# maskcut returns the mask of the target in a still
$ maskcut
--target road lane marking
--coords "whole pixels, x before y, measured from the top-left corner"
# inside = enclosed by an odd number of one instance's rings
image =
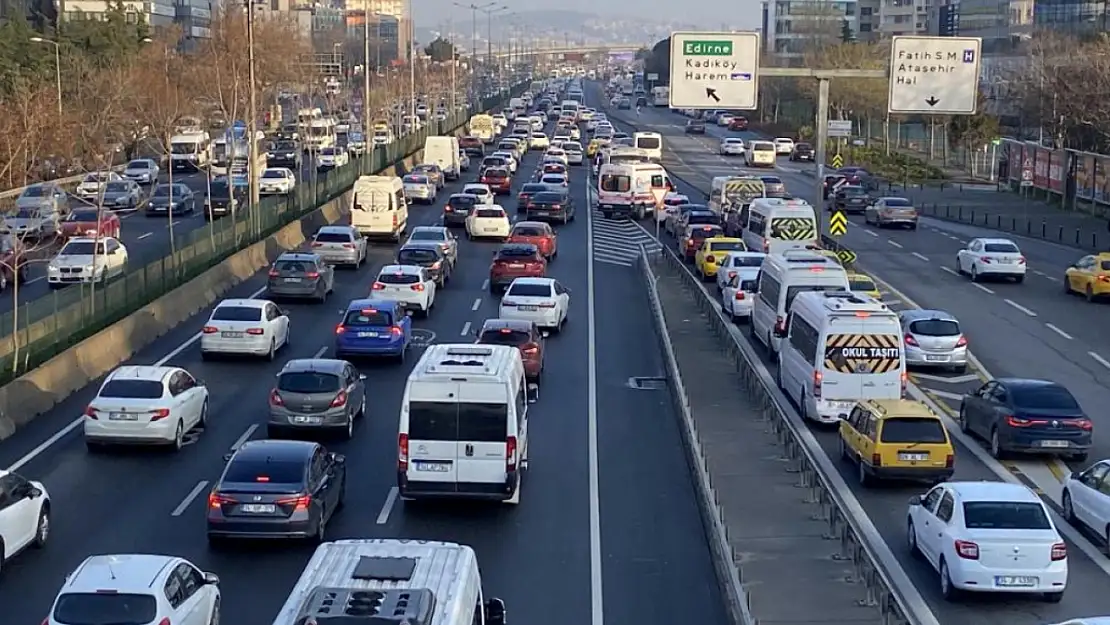
[[[1073,337],[1053,324],[1051,323],[1045,323],[1046,327],[1057,334],[1063,338],[1072,341]]]
[[[940,266],[941,270],[952,275],[956,276],[960,275],[957,272],[949,267],[945,266]]]
[[[22,284],[27,285],[35,283],[45,279],[47,277],[45,276],[38,276],[38,277],[23,281]]]
[[[597,364],[595,310],[594,231],[593,211],[587,211],[587,261],[586,265],[588,310],[587,315],[587,329],[588,373],[587,377],[588,403],[587,426],[590,556],[591,625],[603,625],[604,621],[602,574],[602,555],[600,517],[599,456],[597,411]],[[586,181],[588,189],[590,185],[590,176],[587,170]]]
[[[467,321],[462,328],[461,333],[460,331],[460,336],[467,336],[470,332],[471,326],[471,322]]]
[[[1012,300],[1007,298],[1003,301],[1017,310],[1031,317],[1036,317],[1037,313],[1024,306],[1019,304]]]
[[[971,285],[976,288],[980,290],[989,294],[996,294],[993,290],[978,283],[972,282]]]
[[[894,247],[901,249],[903,248],[903,245],[893,240],[892,240],[887,239],[887,243]]]
[[[153,234],[152,232],[147,232],[137,237],[137,240],[142,240],[150,237],[154,235]]]
[[[958,401],[962,401],[964,395],[962,394],[944,391],[931,388],[924,389],[924,391],[929,394],[946,399]]]
[[[879,236],[878,234],[870,230],[864,230],[867,234],[874,238],[878,238]]]
[[[921,373],[913,373],[913,377],[932,381],[950,384],[960,384],[972,382],[980,380],[980,376],[973,374],[969,374],[956,377],[949,377],[933,375]]]
[[[176,517],[181,516],[189,506],[200,494],[208,484],[208,480],[200,480],[194,487],[185,497],[172,512],[171,516]]]
[[[399,489],[395,486],[390,488],[379,514],[376,519],[376,524],[383,525],[387,523],[399,494]]]
[[[483,281],[481,288],[484,291],[488,289],[490,283],[488,278]]]
[[[234,442],[230,448],[232,452],[236,451],[240,448],[247,442],[248,442],[259,426],[257,423],[250,425],[242,435]]]
[[[481,298],[478,298],[473,302],[471,310],[476,311],[480,308],[481,304]]]
[[[925,262],[929,262],[929,258],[920,253],[916,252],[912,252],[912,255],[917,258]]]
[[[316,353],[315,353],[313,357],[314,359],[322,357],[324,353],[329,349],[326,345],[318,349]]]
[[[1110,369],[1110,362],[1097,353],[1092,351],[1087,353],[1088,355],[1105,367]]]

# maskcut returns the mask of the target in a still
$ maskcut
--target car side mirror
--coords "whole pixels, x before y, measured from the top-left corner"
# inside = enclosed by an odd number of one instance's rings
[[[1070,475],[1070,479],[1073,480],[1079,480],[1080,478],[1080,473],[1078,472],[1071,472]]]
[[[506,621],[506,608],[503,600],[496,598],[490,598],[485,603],[484,609],[485,613],[485,621],[486,625],[505,625]]]
[[[332,452],[328,454],[328,460],[336,464],[344,464],[346,459],[345,455]]]
[[[408,317],[412,317],[413,315],[413,311],[410,309],[406,309],[405,312],[405,316]]]
[[[923,495],[914,495],[909,501],[909,505],[916,506],[923,505],[924,500],[925,496]]]
[[[542,330],[540,334],[541,334],[541,337],[546,339],[550,337],[550,331],[546,330]]]
[[[208,572],[203,573],[204,581],[205,585],[220,585],[220,578],[214,573]]]
[[[539,398],[539,394],[540,388],[538,384],[532,383],[527,384],[527,397],[528,403],[535,403]]]
[[[31,487],[28,491],[28,496],[33,499],[40,497],[44,494],[42,490],[36,487]]]

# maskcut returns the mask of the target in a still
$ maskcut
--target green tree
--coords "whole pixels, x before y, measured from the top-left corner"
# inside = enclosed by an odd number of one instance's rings
[[[450,42],[440,37],[432,41],[429,45],[425,47],[424,51],[434,62],[448,62],[455,58],[455,46]]]
[[[842,43],[852,43],[856,41],[856,36],[847,20],[846,19],[842,21],[841,28],[841,34],[840,38]]]
[[[669,37],[656,43],[651,50],[650,55],[645,59],[644,68],[645,73],[653,73],[658,74],[659,78],[657,85],[666,85],[669,83],[670,71],[670,39]]]
[[[38,84],[53,78],[54,68],[54,50],[48,45],[31,42],[31,38],[40,35],[23,19],[18,17],[0,22],[0,100],[11,96],[27,83]]]
[[[961,147],[969,149],[976,149],[1000,137],[1000,127],[998,118],[983,113],[985,103],[980,99],[978,108],[979,112],[973,115],[953,115],[947,125],[947,136],[950,147],[954,148]]]

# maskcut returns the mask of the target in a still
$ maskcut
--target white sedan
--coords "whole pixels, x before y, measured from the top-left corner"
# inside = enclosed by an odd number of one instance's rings
[[[481,183],[470,183],[465,185],[461,193],[474,196],[478,199],[478,204],[495,205],[494,194],[488,185]]]
[[[264,195],[278,194],[287,195],[294,191],[296,184],[296,179],[294,174],[290,169],[286,168],[275,167],[265,169],[262,174],[259,181],[259,192]]]
[[[721,140],[719,147],[719,155],[732,155],[741,156],[745,155],[746,149],[744,142],[741,138],[729,137]]]
[[[793,152],[795,143],[792,139],[784,137],[779,137],[774,139],[776,154],[781,155],[789,155]]]
[[[1075,472],[1070,475],[1065,483],[1061,498],[1064,518],[1076,526],[1086,526],[1105,540],[1110,539],[1110,474],[1110,460],[1103,460],[1080,472]]]
[[[543,160],[555,160],[569,167],[569,160],[566,151],[558,147],[549,147],[545,152],[543,156]]]
[[[524,320],[533,322],[546,333],[560,331],[567,320],[569,305],[569,290],[553,278],[515,278],[503,296],[500,304],[498,318]]]
[[[737,322],[750,320],[753,308],[755,295],[757,291],[759,268],[746,267],[726,272],[719,268],[717,276],[721,294],[722,311],[729,316],[732,321]],[[722,274],[729,277],[722,279]]]
[[[978,238],[970,241],[965,248],[957,253],[956,266],[957,272],[962,275],[968,275],[974,283],[986,278],[1007,278],[1019,283],[1023,282],[1027,269],[1026,259],[1022,254],[1016,243],[1008,239],[994,238]]]
[[[5,496],[4,506],[0,508],[0,540],[4,553],[0,553],[6,560],[30,547],[41,548],[45,546],[50,532],[50,500],[44,485],[40,482],[28,480],[16,473],[0,469],[0,496]]]
[[[518,171],[519,163],[515,153],[508,151],[495,151],[490,155],[505,159],[507,168],[511,174],[515,174]]]
[[[510,236],[511,226],[509,218],[504,208],[499,205],[491,205],[477,206],[468,214],[465,224],[466,233],[468,239],[487,238],[493,238],[504,240]]]
[[[437,197],[437,189],[435,184],[428,176],[421,174],[408,174],[402,180],[405,198],[411,202],[422,202],[428,204],[435,204]]]
[[[414,310],[427,318],[434,306],[437,292],[436,281],[427,268],[414,265],[385,265],[380,271],[372,287],[371,298],[398,302],[407,310]]]
[[[71,238],[50,262],[47,268],[47,280],[50,288],[61,288],[70,284],[95,282],[100,283],[125,272],[128,260],[128,251],[117,239],[109,237],[96,238],[90,237]]]
[[[127,365],[118,368],[109,374],[84,412],[83,422],[86,444],[92,451],[104,444],[147,444],[168,445],[179,451],[185,444],[185,435],[197,427],[203,428],[208,420],[209,392],[205,385],[184,369],[168,366]]]
[[[918,553],[938,571],[941,595],[948,600],[955,600],[962,592],[983,592],[1039,594],[1048,602],[1055,603],[1062,599],[1068,580],[1067,546],[1057,531],[1043,501],[1024,485],[1001,482],[944,482],[910,503],[907,513],[907,540],[910,551]]]
[[[318,170],[328,170],[344,166],[348,164],[350,158],[349,153],[346,149],[337,147],[324,147],[319,150],[316,160],[316,166]]]
[[[290,321],[288,315],[272,301],[257,299],[225,299],[214,308],[202,331],[200,345],[202,358],[207,359],[216,354],[264,356],[273,361],[277,351],[288,344],[290,336]]]

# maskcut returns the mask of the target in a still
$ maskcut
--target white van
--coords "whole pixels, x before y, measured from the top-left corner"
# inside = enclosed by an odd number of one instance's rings
[[[190,130],[170,137],[170,166],[173,171],[179,171],[183,170],[194,171],[207,167],[210,162],[213,150],[211,138],[208,132],[201,130]]]
[[[597,198],[597,206],[606,218],[618,216],[642,219],[655,212],[655,197],[652,189],[668,189],[672,187],[666,172],[662,166],[649,163],[634,163],[632,164],[606,164],[601,166],[598,179]]]
[[[661,134],[653,132],[635,132],[633,135],[633,145],[636,149],[643,150],[651,161],[658,163],[662,161],[662,150],[663,142]]]
[[[423,155],[422,164],[437,164],[444,173],[444,177],[448,180],[458,180],[461,174],[461,164],[459,156],[460,151],[458,139],[454,136],[431,136],[426,138]]]
[[[746,165],[750,167],[764,167],[775,168],[777,160],[777,149],[775,143],[768,141],[749,141],[745,154]]]
[[[406,539],[346,539],[319,544],[275,619],[272,625],[299,625],[348,618],[366,619],[367,624],[381,620],[414,625],[505,625],[505,603],[497,598],[485,599],[476,554],[471,547],[455,543]]]
[[[498,133],[493,116],[486,114],[476,114],[470,118],[468,124],[469,134],[478,138],[485,144],[491,144]]]
[[[408,206],[401,179],[396,176],[378,176],[369,175],[358,177],[353,188],[350,213],[351,225],[364,237],[383,237],[399,242],[407,227]]]
[[[710,210],[719,213],[723,213],[735,210],[742,210],[750,205],[754,199],[766,197],[765,183],[759,178],[752,176],[717,176],[712,179],[708,203]],[[742,221],[745,226],[747,222],[747,214]]]
[[[849,291],[848,272],[834,259],[811,250],[788,250],[780,254],[771,254],[764,259],[759,275],[758,290],[752,312],[749,328],[751,335],[774,355],[778,355],[781,338],[786,336],[788,315],[795,297],[804,291]]]
[[[561,106],[561,116],[572,117],[576,120],[578,119],[579,112],[581,108],[580,102],[572,99],[562,101]]]
[[[815,210],[812,206],[803,200],[776,198],[754,198],[749,205],[746,226],[743,232],[743,238],[749,250],[767,253],[778,253],[792,249],[804,249],[818,247],[820,242]]]
[[[873,298],[845,291],[799,293],[790,309],[786,340],[781,343],[777,380],[785,395],[797,403],[803,417],[824,424],[834,424],[846,417],[858,400],[902,399],[906,381],[906,368],[900,323],[897,314]]]
[[[397,480],[399,493],[403,499],[450,497],[496,500],[512,504],[519,503],[523,469],[527,469],[528,447],[528,405],[536,399],[537,386],[528,387],[521,355],[516,347],[501,345],[439,344],[430,346],[410,373],[403,396],[399,423]]]

